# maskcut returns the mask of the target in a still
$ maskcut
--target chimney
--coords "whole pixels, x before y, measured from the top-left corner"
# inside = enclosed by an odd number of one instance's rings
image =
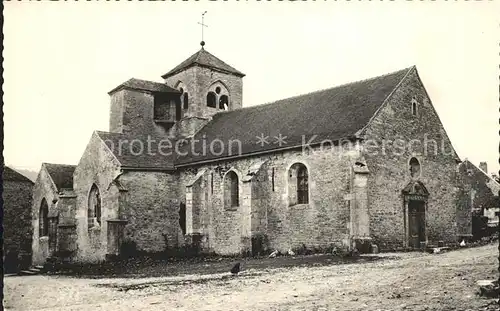
[[[485,162],[480,162],[479,167],[479,168],[485,172],[486,173],[488,173],[487,167],[487,163]]]

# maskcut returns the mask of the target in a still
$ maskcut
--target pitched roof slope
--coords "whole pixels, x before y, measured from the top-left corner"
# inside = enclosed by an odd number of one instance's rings
[[[313,136],[317,135],[313,142],[320,142],[325,139],[335,140],[350,137],[369,123],[372,117],[409,71],[415,67],[405,69],[381,76],[277,101],[273,103],[262,105],[216,114],[211,121],[195,135],[194,139],[207,142],[207,146],[216,139],[220,139],[226,147],[220,156],[216,154],[220,151],[219,144],[214,144],[214,152],[206,152],[202,155],[201,143],[196,144],[193,152],[188,152],[187,156],[178,156],[177,161],[180,164],[192,163],[200,161],[212,160],[231,155],[228,151],[229,141],[236,140],[242,142],[241,155],[303,145],[303,140],[308,143]],[[256,138],[262,135],[267,138],[268,143],[258,144]],[[280,135],[286,141],[280,146],[275,142]],[[232,156],[238,153],[237,145],[233,144]]]
[[[489,180],[500,188],[500,183],[497,182],[493,177],[471,162],[466,158],[458,165],[462,167],[465,167],[466,171],[462,171],[462,173],[466,173],[467,171],[467,169],[473,168],[478,172],[479,172],[484,176],[488,178]]]
[[[99,131],[95,132],[104,142],[119,162],[123,168],[159,169],[164,170],[174,169],[173,149],[166,148],[167,144],[164,137],[162,138],[157,138],[150,136],[131,136],[124,134]],[[159,142],[163,140],[162,147]],[[173,146],[175,144],[171,142]]]
[[[33,184],[33,181],[32,181],[28,178],[15,170],[10,168],[6,166],[4,166],[3,169],[3,175],[2,177],[3,181],[9,181],[28,182],[32,184]]]
[[[149,91],[153,92],[174,93],[181,93],[177,90],[163,83],[156,82],[132,78],[127,81],[114,88],[114,89],[108,92],[109,95],[123,88],[127,88],[137,90]]]
[[[57,164],[49,163],[43,163],[42,165],[45,167],[48,173],[54,182],[58,190],[61,190],[62,188],[69,189],[73,189],[73,174],[75,170],[76,166],[74,165]]]
[[[198,65],[204,67],[206,67],[218,70],[238,76],[242,77],[246,75],[224,62],[207,51],[203,47],[199,51],[194,54],[177,66],[161,77],[166,78],[192,66]]]

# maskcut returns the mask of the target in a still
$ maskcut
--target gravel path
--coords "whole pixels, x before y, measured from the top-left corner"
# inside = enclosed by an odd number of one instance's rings
[[[494,300],[479,298],[476,294],[476,280],[497,278],[498,248],[495,244],[433,255],[425,253],[404,253],[382,254],[389,259],[353,264],[318,265],[269,269],[247,268],[237,278],[225,273],[221,273],[139,278],[113,278],[91,279],[62,276],[39,276],[8,277],[4,279],[5,307],[9,310],[186,310],[250,310],[254,311],[273,310],[374,310],[475,310],[497,310],[498,306],[493,306]]]

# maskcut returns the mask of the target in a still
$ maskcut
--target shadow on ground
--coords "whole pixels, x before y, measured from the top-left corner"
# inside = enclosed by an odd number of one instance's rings
[[[154,260],[146,258],[115,262],[106,262],[98,264],[94,264],[78,265],[74,264],[61,267],[56,271],[47,274],[53,274],[85,278],[100,278],[104,277],[111,278],[132,278],[174,276],[193,274],[202,275],[224,273],[228,273],[231,268],[236,262],[240,262],[242,267],[242,271],[249,270],[260,270],[295,267],[322,266],[329,265],[350,264],[371,262],[384,259],[390,259],[387,257],[381,257],[372,255],[355,257],[342,257],[325,254],[320,255],[296,256],[286,256],[274,258],[194,258],[183,260]]]

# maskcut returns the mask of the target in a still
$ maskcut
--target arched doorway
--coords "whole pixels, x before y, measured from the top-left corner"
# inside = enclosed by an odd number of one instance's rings
[[[403,190],[405,213],[404,219],[406,236],[406,242],[405,240],[406,247],[414,249],[420,249],[425,247],[427,243],[426,224],[426,216],[427,204],[429,193],[425,186],[419,181],[412,181]]]

